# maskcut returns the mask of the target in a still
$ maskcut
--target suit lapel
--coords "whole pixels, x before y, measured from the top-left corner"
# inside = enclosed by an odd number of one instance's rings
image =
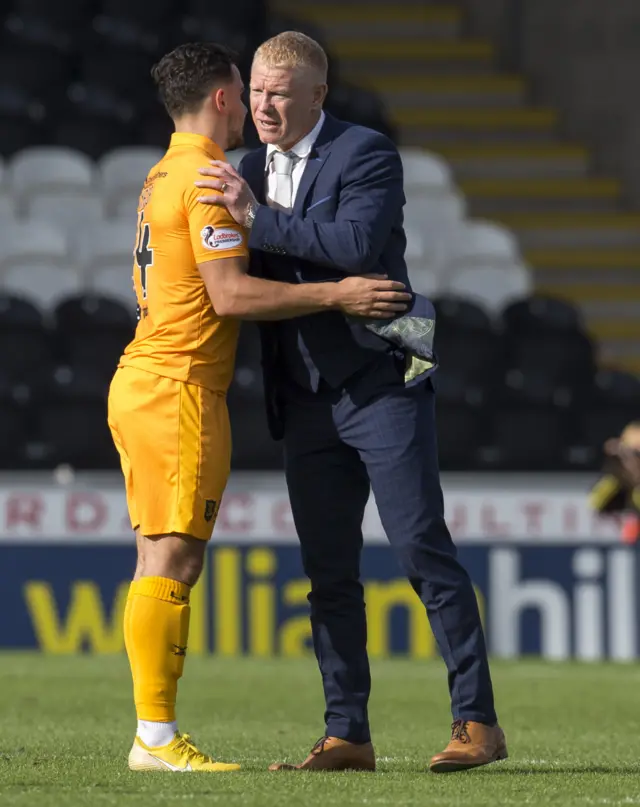
[[[301,179],[293,209],[293,215],[301,215],[308,195],[322,167],[330,152],[333,141],[338,133],[338,121],[327,114],[325,121],[310,154]]]

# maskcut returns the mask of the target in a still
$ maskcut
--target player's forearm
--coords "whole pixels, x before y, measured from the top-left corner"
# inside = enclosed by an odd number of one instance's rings
[[[335,287],[333,283],[288,284],[244,275],[237,278],[219,293],[218,300],[214,300],[214,307],[219,316],[248,320],[282,320],[316,313],[337,308]]]

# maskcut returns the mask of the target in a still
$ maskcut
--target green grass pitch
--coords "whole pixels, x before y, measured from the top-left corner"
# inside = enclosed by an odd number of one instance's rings
[[[634,665],[584,665],[535,662],[493,663],[500,717],[509,743],[510,760],[466,773],[436,775],[425,772],[430,756],[446,745],[450,723],[444,669],[440,662],[390,660],[374,663],[371,720],[380,769],[374,774],[330,774],[270,773],[265,769],[274,760],[300,761],[322,732],[322,706],[319,676],[313,661],[189,658],[181,687],[179,713],[181,730],[192,732],[202,747],[222,759],[242,762],[241,773],[181,775],[130,773],[125,761],[133,736],[134,723],[127,664],[124,657],[54,657],[31,654],[0,654],[0,806],[28,807],[230,805],[293,807],[368,805],[472,806],[519,805],[640,805],[640,668]]]

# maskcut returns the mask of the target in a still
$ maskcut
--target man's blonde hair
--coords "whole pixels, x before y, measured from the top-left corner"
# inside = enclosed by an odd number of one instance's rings
[[[303,33],[295,31],[285,31],[264,42],[257,50],[254,56],[254,62],[258,60],[271,67],[283,67],[288,68],[311,67],[319,73],[322,83],[326,83],[327,79],[328,65],[327,55],[321,45],[313,39]]]

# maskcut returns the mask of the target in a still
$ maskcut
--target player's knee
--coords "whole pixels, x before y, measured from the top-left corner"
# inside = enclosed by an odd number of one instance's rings
[[[192,586],[197,582],[202,570],[206,548],[206,542],[191,536],[173,534],[160,536],[147,536],[144,540],[144,552],[142,556],[143,576],[157,576],[169,578]]]

